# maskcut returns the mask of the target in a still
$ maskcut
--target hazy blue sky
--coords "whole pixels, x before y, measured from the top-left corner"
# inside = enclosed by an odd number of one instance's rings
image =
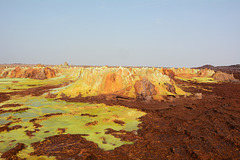
[[[0,0],[0,63],[26,63],[61,64],[66,61],[70,64],[89,65],[100,65],[163,66],[184,67],[198,66],[206,64],[219,65],[227,65],[240,63],[240,0]]]

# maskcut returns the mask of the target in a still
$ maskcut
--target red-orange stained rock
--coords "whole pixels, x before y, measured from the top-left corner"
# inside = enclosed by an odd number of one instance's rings
[[[123,87],[123,81],[121,75],[116,73],[109,73],[106,77],[104,85],[104,92],[107,93],[111,93],[121,90]]]

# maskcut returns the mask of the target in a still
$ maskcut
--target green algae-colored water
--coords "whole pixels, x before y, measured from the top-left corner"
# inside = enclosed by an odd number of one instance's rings
[[[10,100],[0,103],[0,106],[7,104],[21,104],[21,106],[5,108],[0,108],[3,110],[15,110],[23,108],[29,108],[28,110],[19,112],[11,112],[0,114],[0,125],[2,126],[7,123],[14,122],[8,127],[12,127],[16,125],[20,125],[23,127],[21,128],[9,131],[0,132],[0,153],[3,153],[12,148],[18,143],[23,143],[29,146],[26,150],[32,150],[30,143],[41,141],[47,137],[60,134],[86,134],[88,135],[83,137],[90,141],[97,143],[99,147],[105,150],[111,150],[124,144],[130,144],[134,142],[121,141],[119,138],[114,137],[110,134],[105,134],[107,128],[111,128],[117,131],[122,130],[129,131],[138,130],[138,124],[142,123],[137,119],[146,113],[137,110],[121,106],[108,106],[104,104],[95,104],[67,102],[48,98],[44,95],[39,97],[29,96],[22,97],[20,96],[13,96]],[[34,118],[39,118],[34,122],[42,125],[37,132],[33,133],[33,136],[26,135],[26,131],[33,131],[36,129],[34,125],[30,120]],[[47,117],[43,117],[44,115],[53,113],[61,113],[63,114]],[[126,123],[121,125],[114,122],[114,120],[120,120]],[[64,128],[65,132],[63,133],[59,132],[58,128]],[[86,124],[90,122],[98,122],[91,125]],[[20,118],[20,121],[15,119]],[[103,139],[105,140],[103,144]],[[27,152],[23,150],[22,152]]]
[[[35,150],[31,147],[31,143],[41,141],[50,136],[62,134],[86,134],[85,139],[95,143],[104,150],[111,150],[124,144],[131,144],[134,142],[123,141],[109,134],[105,134],[105,133],[109,127],[117,131],[123,130],[128,131],[138,130],[138,124],[141,123],[138,118],[146,114],[140,111],[122,106],[108,106],[104,104],[94,104],[73,102],[69,102],[47,98],[45,98],[47,94],[40,96],[26,96],[22,97],[17,95],[13,96],[8,100],[0,103],[1,110],[5,111],[5,113],[0,114],[0,127],[1,127],[10,122],[9,128],[17,125],[22,127],[14,130],[0,132],[0,155],[9,150],[15,147],[17,143],[24,143],[28,147],[18,153],[19,158],[34,159],[54,159],[54,157],[38,156],[31,156],[28,154]],[[46,80],[37,80],[25,78],[8,78],[0,79],[0,92],[7,93],[43,86],[60,84],[77,79],[78,74],[71,75],[68,71],[64,75]],[[3,108],[2,106],[6,104],[20,104],[20,106]],[[37,128],[31,120],[37,118],[38,120],[34,121],[42,126]],[[33,136],[26,135],[26,131],[37,131],[32,133]],[[118,124],[113,121],[118,120],[125,122],[123,125]],[[51,90],[54,92],[62,89],[66,87],[62,87]],[[59,114],[47,117],[43,115],[55,114]],[[28,108],[27,110],[21,111],[16,111],[24,108]],[[61,129],[65,129],[65,132],[61,132]]]
[[[66,71],[62,73],[58,76],[54,78],[49,79],[41,80],[26,78],[0,78],[0,92],[12,92],[25,90],[30,88],[34,88],[49,85],[57,85],[61,84],[65,82],[75,81],[78,78],[79,74],[79,69],[77,69],[73,71]],[[1,73],[0,75],[1,77]]]

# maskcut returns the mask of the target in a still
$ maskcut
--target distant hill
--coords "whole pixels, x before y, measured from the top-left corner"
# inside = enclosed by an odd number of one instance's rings
[[[206,68],[211,69],[216,68],[212,65],[206,64],[208,65],[204,65],[200,67],[196,67],[197,69],[205,69]],[[195,67],[194,67],[194,68],[195,68]]]
[[[206,68],[211,69],[217,71],[222,71],[228,73],[240,73],[240,64],[231,65],[227,66],[215,66],[207,64],[208,65],[204,65],[200,67],[193,67],[196,69],[204,69]]]

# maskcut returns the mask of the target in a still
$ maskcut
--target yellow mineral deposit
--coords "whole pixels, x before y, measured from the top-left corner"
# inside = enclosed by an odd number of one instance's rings
[[[174,94],[183,95],[187,94],[179,88],[175,83],[173,79],[171,79],[168,75],[164,74],[164,70],[161,68],[125,68],[121,67],[117,68],[99,67],[95,68],[81,68],[80,75],[78,79],[75,83],[70,86],[65,88],[66,89],[60,90],[57,94],[59,98],[63,94],[69,97],[76,97],[80,95],[84,97],[89,96],[95,96],[103,94],[113,94],[135,98],[137,97],[135,85],[137,81],[139,82],[146,83],[143,81],[149,81],[156,92],[148,94],[157,100],[161,100],[162,96],[169,95],[176,95]],[[144,86],[139,94],[144,94],[147,90],[147,86]],[[173,89],[169,89],[170,86]]]
[[[215,83],[218,81],[212,77],[215,73],[215,71],[210,69],[195,69],[183,68],[173,69],[175,68],[171,69],[174,71],[175,75],[176,78],[185,81],[191,81],[199,83]]]

